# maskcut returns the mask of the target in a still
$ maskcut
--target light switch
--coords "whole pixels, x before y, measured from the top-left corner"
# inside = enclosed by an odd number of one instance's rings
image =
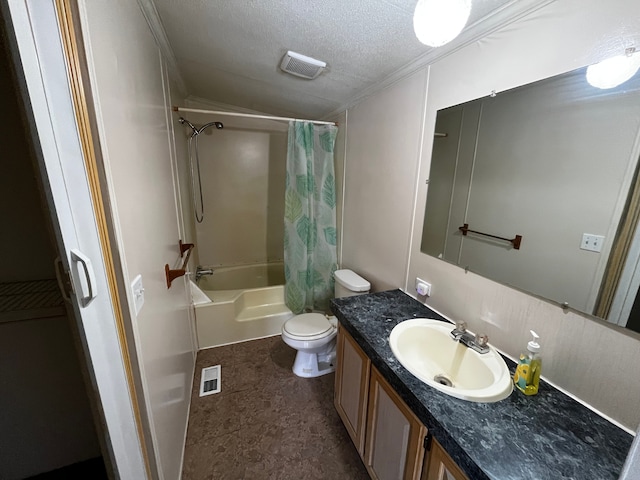
[[[144,290],[142,282],[142,278],[140,274],[134,278],[131,284],[131,288],[135,304],[135,312],[137,316],[141,309],[144,304]]]
[[[585,233],[584,232],[580,248],[584,250],[596,252],[601,252],[604,241],[604,236]]]

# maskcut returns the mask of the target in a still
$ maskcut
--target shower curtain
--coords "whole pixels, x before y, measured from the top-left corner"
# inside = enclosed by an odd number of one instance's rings
[[[316,310],[327,311],[333,292],[334,279],[333,274],[337,267],[336,252],[336,202],[334,168],[334,149],[337,127],[329,125],[316,125],[309,122],[293,121],[289,123],[285,203],[284,261],[285,265],[285,295],[287,307],[295,313],[300,313],[306,310]]]

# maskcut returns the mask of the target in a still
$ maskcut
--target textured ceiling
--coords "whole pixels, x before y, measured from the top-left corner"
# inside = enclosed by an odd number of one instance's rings
[[[273,114],[312,118],[321,118],[343,107],[365,90],[373,88],[402,68],[428,56],[434,50],[421,44],[413,34],[412,17],[416,0],[218,0],[153,0],[188,95],[208,100]],[[475,29],[475,37],[494,25],[489,20],[509,9],[517,11],[517,4],[530,6],[536,2],[520,0],[475,0],[467,30]],[[288,49],[327,62],[328,68],[315,80],[305,80],[286,74],[279,69],[279,62]],[[455,47],[453,43],[441,48],[439,53]]]

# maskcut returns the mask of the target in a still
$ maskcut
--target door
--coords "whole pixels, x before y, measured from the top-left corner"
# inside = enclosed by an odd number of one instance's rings
[[[369,394],[369,403],[367,419],[365,455],[365,464],[369,473],[374,480],[418,480],[421,476],[424,457],[424,442],[427,430],[375,368],[372,367]]]
[[[337,345],[337,364],[334,395],[334,405],[361,457],[364,455],[364,433],[367,405],[370,364],[369,359],[342,326],[339,326]]]
[[[438,442],[432,439],[429,454],[428,468],[426,468],[422,480],[468,480],[468,478],[446,452]]]
[[[3,17],[16,37],[11,41],[14,59],[19,58],[16,68],[22,80],[23,95],[29,100],[25,105],[35,145],[40,146],[39,165],[55,232],[64,270],[70,273],[75,287],[71,300],[81,336],[93,387],[97,391],[106,429],[105,439],[117,477],[125,479],[148,479],[148,469],[145,458],[144,445],[129,367],[123,332],[118,327],[110,293],[110,288],[102,247],[102,241],[95,213],[89,178],[85,165],[75,117],[55,4],[53,0],[10,0],[2,3]]]

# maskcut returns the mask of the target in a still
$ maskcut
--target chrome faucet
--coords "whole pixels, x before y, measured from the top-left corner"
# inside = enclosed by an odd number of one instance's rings
[[[212,268],[205,269],[198,265],[196,268],[195,279],[196,283],[198,282],[201,277],[207,275],[211,275],[214,273]]]
[[[457,341],[479,353],[482,354],[489,352],[489,347],[487,346],[488,340],[487,336],[478,334],[474,335],[466,331],[466,322],[457,322],[455,328],[450,333],[453,340]]]

